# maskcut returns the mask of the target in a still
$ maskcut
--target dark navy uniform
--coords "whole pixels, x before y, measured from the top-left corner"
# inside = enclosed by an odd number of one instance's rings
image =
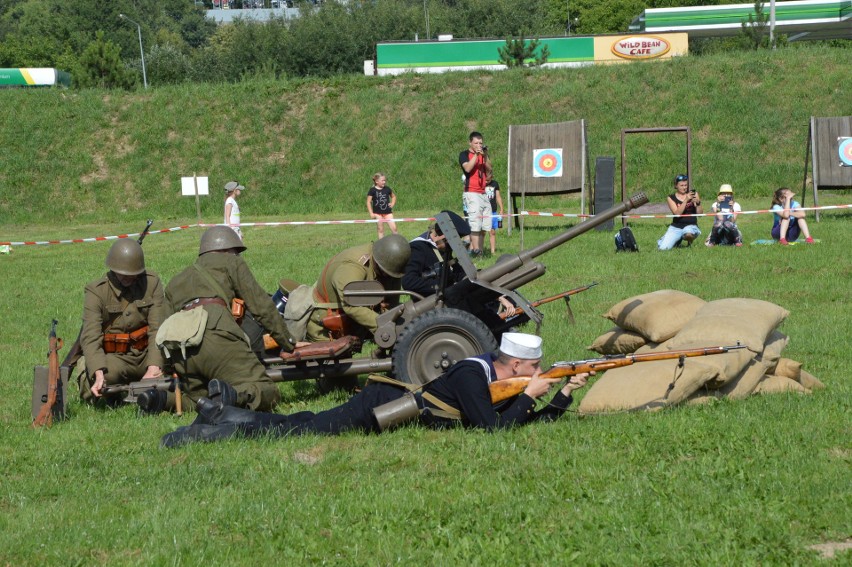
[[[287,415],[249,411],[228,407],[211,419],[201,414],[193,425],[183,427],[163,437],[163,445],[171,447],[195,441],[214,441],[237,435],[250,437],[269,434],[275,436],[299,435],[308,433],[334,435],[348,431],[379,432],[373,413],[374,408],[402,397],[406,391],[400,387],[383,383],[371,383],[344,404],[320,413],[303,412]],[[497,377],[493,365],[496,355],[486,354],[461,361],[426,387],[427,393],[461,412],[461,420],[434,416],[430,410],[439,409],[421,396],[417,397],[425,410],[420,417],[420,423],[432,428],[441,428],[458,425],[488,430],[501,429],[541,420],[550,421],[562,415],[574,400],[559,390],[547,406],[536,412],[534,399],[524,394],[500,403],[496,409],[492,404],[488,385]]]

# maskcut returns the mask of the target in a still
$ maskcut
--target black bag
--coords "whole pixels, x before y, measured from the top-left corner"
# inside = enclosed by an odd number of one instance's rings
[[[625,251],[638,252],[639,249],[633,234],[629,227],[625,227],[616,232],[615,239],[616,252]]]

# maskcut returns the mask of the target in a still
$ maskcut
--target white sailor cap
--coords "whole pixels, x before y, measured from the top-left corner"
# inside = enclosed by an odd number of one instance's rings
[[[534,335],[523,333],[503,333],[500,348],[501,352],[511,357],[522,359],[528,359],[533,360],[542,358],[542,338]]]

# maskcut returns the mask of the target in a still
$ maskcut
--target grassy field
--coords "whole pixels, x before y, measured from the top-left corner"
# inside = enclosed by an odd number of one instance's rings
[[[591,418],[568,414],[561,421],[492,434],[407,427],[386,435],[237,441],[162,451],[158,439],[192,417],[138,417],[133,407],[99,411],[72,401],[69,420],[39,432],[29,428],[32,366],[44,363],[51,318],[70,346],[79,328],[84,284],[101,275],[109,242],[19,247],[0,257],[0,428],[6,450],[0,453],[0,565],[250,565],[273,564],[387,565],[394,564],[766,565],[823,564],[810,545],[850,543],[852,521],[850,401],[850,211],[826,211],[821,223],[809,222],[818,245],[693,248],[662,253],[654,245],[668,221],[650,218],[631,222],[642,251],[615,255],[612,233],[593,231],[541,257],[548,273],[521,290],[534,299],[594,281],[601,284],[571,300],[576,325],[571,325],[561,304],[543,306],[546,362],[590,357],[586,347],[611,324],[599,315],[623,298],[659,289],[680,289],[708,300],[748,296],[777,303],[792,313],[780,329],[791,338],[785,353],[828,386],[812,395],[775,395],[648,413],[623,413]],[[482,128],[504,156],[506,125],[589,117],[594,154],[616,155],[619,128],[687,123],[696,130],[693,167],[705,198],[723,181],[742,189],[743,210],[767,209],[772,188],[801,182],[807,117],[849,114],[850,79],[843,51],[805,50],[555,72],[240,84],[123,94],[1,91],[4,124],[0,157],[0,241],[60,239],[137,232],[154,216],[155,229],[194,223],[194,203],[177,197],[177,178],[193,172],[209,174],[216,188],[233,176],[251,185],[242,204],[245,221],[359,218],[372,170],[387,169],[391,186],[406,190],[400,216],[425,216],[458,203],[457,155],[470,128]],[[247,227],[245,257],[263,286],[271,292],[283,276],[310,284],[338,249],[375,238],[374,225]],[[150,235],[144,244],[148,266],[167,280],[194,260],[201,230]],[[637,186],[651,187],[656,202],[669,190],[680,150],[663,146],[636,157]],[[343,394],[318,395],[311,381],[283,384],[281,412],[326,409],[344,400]],[[529,219],[523,242],[528,247],[555,235],[575,221],[556,218]],[[770,216],[745,214],[739,220],[747,242],[769,237]],[[534,203],[543,210],[578,212],[576,196]],[[204,220],[216,223],[222,213],[218,196],[203,201]],[[499,235],[497,252],[518,251],[519,233]],[[821,205],[849,205],[849,192],[822,194]],[[485,84],[473,101],[466,94],[472,76]],[[421,222],[400,225],[408,238],[426,229]],[[847,550],[838,554],[837,565],[852,560]]]

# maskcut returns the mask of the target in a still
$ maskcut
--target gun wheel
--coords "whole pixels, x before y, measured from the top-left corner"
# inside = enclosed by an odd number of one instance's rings
[[[402,331],[392,353],[393,371],[397,379],[416,384],[423,384],[437,377],[458,361],[487,352],[496,351],[498,347],[496,339],[488,327],[480,320],[468,312],[450,308],[445,308],[427,312],[411,321]]]

